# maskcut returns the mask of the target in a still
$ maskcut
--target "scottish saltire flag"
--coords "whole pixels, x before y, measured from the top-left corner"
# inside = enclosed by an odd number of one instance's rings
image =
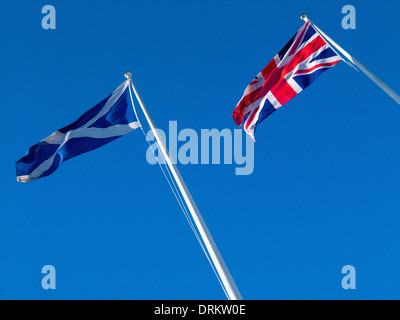
[[[332,67],[340,61],[341,57],[335,53],[325,41],[307,21],[294,36],[274,58],[257,76],[247,87],[241,99],[237,105],[232,115],[237,125],[242,128],[254,139],[254,133],[258,124],[260,123],[268,116],[310,85],[320,74]]]
[[[80,154],[93,150],[106,144],[126,134],[139,127],[140,125],[135,112],[130,92],[129,80],[126,80],[108,97],[91,109],[82,115],[78,120],[67,126],[55,132],[37,144],[31,147],[26,155],[16,162],[17,181],[26,182],[50,175],[59,167],[61,163]]]

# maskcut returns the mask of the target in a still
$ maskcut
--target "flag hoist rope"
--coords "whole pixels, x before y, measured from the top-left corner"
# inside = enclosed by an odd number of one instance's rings
[[[166,163],[165,158],[161,154],[161,159],[158,158],[153,147],[147,137],[142,127],[141,126],[141,130],[153,153],[157,160],[157,162],[163,174],[166,179],[168,184],[176,199],[184,215],[196,238],[213,270],[224,292],[229,300],[229,297],[221,280],[215,268],[205,247],[201,239],[191,218],[186,205],[180,194],[177,186]],[[166,166],[164,171],[163,164]],[[165,161],[162,164],[161,161]],[[167,171],[167,174],[164,172]]]
[[[336,52],[336,50],[340,52],[348,61],[359,69],[387,94],[398,104],[400,105],[400,96],[392,89],[360,62],[346,51],[308,19],[306,14],[303,14],[300,18],[305,22],[309,21],[311,26],[315,29],[328,44],[331,45],[332,49]]]
[[[229,300],[241,300],[242,297],[219,251],[201,215],[186,185],[181,176],[177,167],[171,158],[164,142],[162,138],[159,134],[155,125],[134,84],[132,80],[131,73],[127,72],[124,76],[129,80],[136,97],[158,144],[159,148],[180,191],[202,240],[209,256],[218,275],[219,279],[223,286],[225,292]]]
[[[157,160],[157,162],[170,188],[190,227],[203,251],[219,282],[224,292],[229,300],[229,297],[221,280],[215,268],[205,247],[201,239],[191,218],[184,201],[180,194],[177,186],[166,163],[165,158],[161,154],[161,159],[157,156],[155,151],[153,147],[148,139],[146,134],[143,128],[140,124],[140,128],[148,144]],[[131,90],[131,86],[129,86],[129,92],[133,107],[134,105]],[[136,118],[138,119],[135,108],[133,108],[135,112]],[[163,164],[166,168],[164,170]]]

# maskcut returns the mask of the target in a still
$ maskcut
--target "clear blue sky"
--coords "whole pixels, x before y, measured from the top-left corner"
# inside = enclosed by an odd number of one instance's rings
[[[178,120],[178,129],[236,129],[231,114],[244,89],[302,25],[299,15],[306,12],[312,21],[396,90],[400,90],[398,54],[400,50],[398,20],[400,5],[399,1],[238,1],[38,1],[2,0],[0,6],[1,65],[0,84],[3,119],[0,129],[1,154],[0,161],[0,299],[225,299],[224,294],[158,167],[149,165],[146,160],[147,143],[139,129],[104,147],[66,162],[51,176],[25,184],[16,182],[14,164],[30,147],[56,130],[70,123],[113,91],[124,80],[123,73],[129,70],[156,124],[166,131],[170,120]],[[400,170],[400,109],[369,80],[342,62],[323,75],[311,86],[267,119],[257,129],[255,149],[255,170],[250,176],[235,176],[234,165],[179,165],[182,174],[244,298],[249,299],[400,299],[400,221],[399,212]],[[57,273],[57,289],[44,291],[41,286],[41,267],[53,264]],[[341,7],[351,3],[357,10],[356,30],[343,30]],[[343,290],[341,269],[345,264],[356,267],[357,290]],[[43,30],[41,9],[46,3],[56,7],[56,30]]]

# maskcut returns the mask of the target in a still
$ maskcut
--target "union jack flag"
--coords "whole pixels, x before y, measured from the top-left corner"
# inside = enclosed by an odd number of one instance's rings
[[[257,76],[248,86],[245,90],[243,95],[236,107],[232,115],[237,125],[242,128],[254,139],[254,133],[257,125],[260,123],[268,116],[287,102],[307,87],[322,73],[335,65],[342,59],[329,45],[312,26],[308,20],[284,47],[274,58]]]

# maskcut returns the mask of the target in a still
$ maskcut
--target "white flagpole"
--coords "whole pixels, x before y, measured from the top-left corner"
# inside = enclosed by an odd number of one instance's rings
[[[307,18],[307,15],[303,14],[300,18],[305,22],[309,21],[311,25],[322,37],[327,42],[336,49],[353,64],[357,67],[379,87],[387,94],[398,104],[400,105],[400,96],[392,89],[360,62],[346,51],[328,36]]]
[[[220,278],[227,295],[230,300],[242,300],[242,297],[219,251],[196,205],[184,181],[181,176],[177,167],[172,160],[165,144],[161,136],[159,135],[156,127],[132,80],[132,76],[130,72],[126,72],[125,77],[130,80],[131,85],[148,123],[154,135],[160,149],[180,190],[202,239],[210,257]]]

